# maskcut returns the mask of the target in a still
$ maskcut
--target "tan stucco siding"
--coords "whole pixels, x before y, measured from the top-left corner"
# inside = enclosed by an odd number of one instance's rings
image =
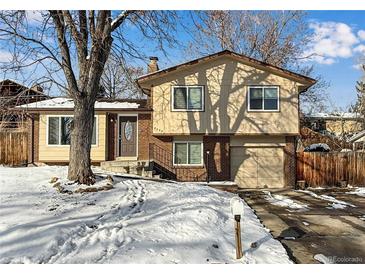
[[[285,136],[232,136],[230,139],[230,146],[233,147],[237,146],[248,147],[283,147],[286,145]]]
[[[47,117],[54,115],[63,115],[59,113],[49,113],[40,115],[39,130],[39,162],[65,162],[69,161],[69,146],[63,146],[47,145]],[[96,114],[97,120],[97,144],[92,146],[91,151],[91,161],[104,161],[106,158],[106,113],[101,114]],[[70,113],[63,113],[66,115],[70,115]]]
[[[229,57],[222,57],[210,62],[205,63],[166,76],[159,79],[143,83],[143,87],[152,87],[153,117],[153,134],[161,134],[219,133],[236,134],[298,134],[299,129],[298,108],[298,83],[292,80],[249,66]],[[203,85],[205,89],[205,111],[201,112],[171,111],[171,91],[173,85]],[[280,100],[280,111],[262,112],[251,112],[247,110],[247,93],[250,85],[272,85],[279,86]]]

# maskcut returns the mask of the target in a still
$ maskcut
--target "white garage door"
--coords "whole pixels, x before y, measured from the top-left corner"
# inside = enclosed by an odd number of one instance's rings
[[[231,178],[237,183],[239,187],[246,188],[260,188],[264,187],[275,188],[279,188],[284,186],[284,155],[283,148],[277,147],[252,147],[248,148],[242,147],[231,147]]]

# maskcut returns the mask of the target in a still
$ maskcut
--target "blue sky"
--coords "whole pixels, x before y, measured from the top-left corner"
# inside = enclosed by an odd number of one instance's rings
[[[356,100],[356,96],[355,85],[362,75],[362,71],[356,68],[360,55],[365,56],[365,11],[308,11],[306,17],[313,36],[312,42],[309,46],[307,54],[317,54],[309,61],[315,65],[315,74],[319,74],[331,84],[327,91],[329,95],[329,99],[334,105],[331,107],[338,107],[345,109]],[[162,68],[180,63],[187,60],[189,57],[184,55],[184,50],[177,48],[168,50],[168,58],[164,57],[161,52],[156,52],[151,41],[142,41],[133,29],[129,29],[128,37],[133,37],[134,41],[144,44],[143,50],[147,56],[156,55],[160,58],[160,68]],[[189,39],[188,35],[184,31],[180,31],[178,35],[178,40]],[[4,50],[0,52],[0,61],[7,58],[9,53]],[[138,64],[145,66],[147,65],[139,60]],[[37,18],[37,14],[34,14],[34,18]]]
[[[313,20],[316,22],[330,22],[343,23],[350,27],[353,33],[360,41],[348,47],[351,48],[351,54],[345,57],[336,57],[334,64],[320,64],[315,61],[316,71],[322,75],[326,80],[330,82],[330,86],[328,92],[331,98],[337,106],[345,108],[356,99],[356,92],[354,86],[356,82],[362,75],[361,70],[352,67],[357,64],[359,56],[357,55],[362,53],[364,55],[365,51],[359,52],[359,45],[365,44],[358,36],[358,32],[365,29],[365,11],[310,11],[308,14],[308,20]]]
[[[359,64],[359,56],[365,56],[365,11],[307,11],[307,19],[313,36],[313,40],[308,53],[315,53],[321,55],[311,59],[310,63],[315,64],[315,74],[320,74],[330,85],[327,91],[330,97],[330,108],[338,108],[346,110],[350,104],[355,102],[356,98],[355,83],[362,77],[362,71],[358,68],[354,67]],[[174,49],[170,51],[169,60],[160,55],[160,62],[162,67],[173,65],[185,61],[186,56],[181,55],[180,49]],[[186,34],[180,34],[184,40]],[[153,50],[150,54],[154,54]]]

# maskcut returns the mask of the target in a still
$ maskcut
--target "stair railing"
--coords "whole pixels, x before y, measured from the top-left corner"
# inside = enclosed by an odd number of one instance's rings
[[[185,166],[177,164],[173,165],[173,153],[165,148],[158,145],[154,143],[149,143],[149,157],[150,161],[162,167],[171,173],[170,175],[165,173],[166,176],[172,177],[171,174],[173,174],[175,178],[170,178],[171,179],[176,179],[178,181],[201,181],[205,180],[206,173],[200,174],[202,175],[197,175],[192,172]]]

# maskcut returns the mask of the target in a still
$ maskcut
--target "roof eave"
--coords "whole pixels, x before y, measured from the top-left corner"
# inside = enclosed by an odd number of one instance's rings
[[[67,112],[67,111],[71,112],[75,109],[71,108],[32,108],[20,107],[22,108],[17,108],[17,110],[24,110],[31,113],[43,112],[58,111],[62,111]],[[142,112],[140,111],[149,112],[153,110],[150,108],[105,108],[96,108],[95,111],[107,111],[112,112],[131,111]]]
[[[228,50],[226,50],[216,53],[189,61],[184,63],[151,73],[143,75],[136,79],[136,82],[140,85],[141,83],[160,78],[167,74],[171,73],[179,69],[182,69],[189,66],[214,58],[224,55],[232,56],[239,59],[244,60],[252,64],[259,66],[265,67],[272,71],[277,73],[284,74],[286,77],[295,79],[298,82],[305,86],[305,90],[301,92],[304,92],[318,81],[314,79],[294,72],[275,66],[271,65],[267,63],[251,58],[247,56],[236,53]]]

